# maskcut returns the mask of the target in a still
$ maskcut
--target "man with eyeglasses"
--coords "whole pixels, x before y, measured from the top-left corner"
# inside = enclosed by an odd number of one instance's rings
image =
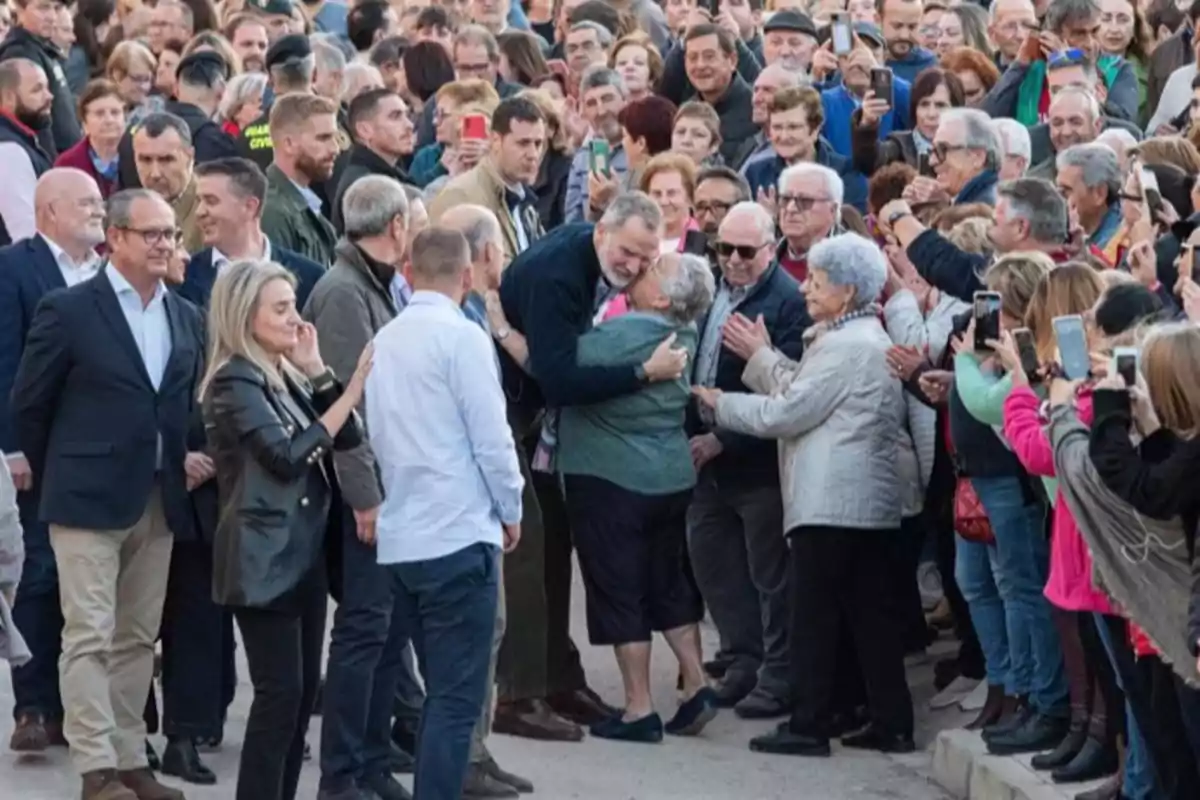
[[[45,72],[33,62],[22,57],[0,62],[0,158],[5,166],[5,186],[0,195],[0,246],[25,238],[33,234],[35,229],[34,200],[37,179],[52,167],[52,158],[43,148],[36,133],[50,118],[52,99]]]
[[[705,407],[693,405],[688,419],[691,453],[699,476],[688,513],[689,551],[696,580],[721,637],[722,650],[706,668],[720,680],[715,687],[718,703],[745,718],[765,718],[785,713],[790,707],[788,630],[789,600],[786,562],[787,544],[779,534],[783,524],[779,475],[773,442],[721,430]],[[747,201],[734,205],[726,215],[713,242],[720,273],[714,301],[701,327],[692,378],[693,384],[733,392],[750,392],[741,377],[754,343],[763,339],[788,357],[799,361],[803,350],[802,333],[811,323],[798,283],[782,269],[774,257],[775,221],[759,204]]]
[[[845,185],[841,176],[830,167],[808,162],[802,162],[785,168],[780,176],[775,201],[778,225],[783,237],[778,246],[776,257],[781,267],[801,284],[807,277],[807,259],[809,249],[817,242],[831,235],[840,225],[840,209],[845,195]]]
[[[695,217],[702,230],[711,240],[716,238],[721,224],[731,209],[736,205],[752,199],[749,185],[744,178],[728,167],[719,166],[704,168],[697,177],[694,204]]]
[[[614,37],[607,29],[595,22],[585,20],[574,24],[568,32],[564,45],[564,51],[570,73],[572,85],[578,85],[585,72],[591,67],[607,63],[609,53],[614,42]]]
[[[197,404],[198,376],[202,373],[205,347],[199,311],[165,287],[178,236],[174,212],[166,201],[150,190],[126,190],[110,197],[107,218],[108,261],[96,278],[46,296],[35,314],[14,383],[12,421],[35,481],[42,480],[40,518],[47,522],[58,574],[64,622],[59,670],[66,736],[74,766],[82,774],[82,800],[184,800],[182,791],[159,784],[148,766],[142,713],[153,672],[154,645],[160,626],[174,536],[195,536],[195,522],[188,493],[216,474],[210,458],[188,450],[188,432]]]
[[[51,42],[60,9],[66,4],[59,0],[13,0],[9,5],[13,11],[13,26],[0,45],[0,62],[12,59],[25,59],[39,68],[43,73],[52,99],[46,124],[35,127],[37,138],[51,160],[77,143],[83,134],[77,117],[75,98],[69,87],[63,68],[62,55]]]
[[[996,47],[997,53],[996,60],[999,67],[1003,70],[1016,59],[1028,33],[1038,28],[1039,24],[1034,5],[1030,0],[994,0],[989,11],[988,35]]]
[[[1098,97],[1104,104],[1105,114],[1133,122],[1139,118],[1140,92],[1138,80],[1131,64],[1119,56],[1102,55],[1098,39],[1101,12],[1096,0],[1053,0],[1047,10],[1041,31],[1028,29],[1017,55],[983,102],[982,109],[994,118],[1013,117],[1026,126],[1032,126],[1046,119],[1052,94],[1047,73],[1058,68],[1096,63],[1104,83],[1097,87]]]

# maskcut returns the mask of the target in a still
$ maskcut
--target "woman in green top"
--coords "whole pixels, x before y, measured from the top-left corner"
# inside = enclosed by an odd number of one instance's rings
[[[686,514],[696,477],[684,424],[689,398],[689,381],[685,378],[645,384],[638,392],[587,406],[563,407],[559,416],[556,460],[564,479],[569,520],[585,586],[590,643],[614,646],[624,683],[626,699],[623,714],[591,726],[595,737],[657,743],[665,732],[689,735],[698,733],[716,713],[716,695],[706,684],[701,661],[698,624],[703,614],[702,600],[688,572],[686,557]],[[696,321],[707,311],[714,293],[714,280],[708,262],[693,255],[666,254],[626,292],[631,310],[607,321],[580,337],[576,354],[581,365],[593,366],[642,363],[667,336],[693,355],[697,345]],[[665,727],[652,705],[648,680],[652,631],[662,631],[680,664],[685,700]]]

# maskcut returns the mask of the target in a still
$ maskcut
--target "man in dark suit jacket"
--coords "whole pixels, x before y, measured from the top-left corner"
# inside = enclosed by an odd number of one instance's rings
[[[688,420],[693,456],[700,474],[689,512],[689,548],[695,577],[726,647],[716,660],[726,671],[716,688],[719,702],[747,718],[767,718],[786,712],[791,706],[789,684],[787,544],[782,536],[783,513],[775,442],[718,429],[712,417],[694,406]],[[756,338],[760,318],[772,346],[797,361],[803,349],[802,333],[811,323],[799,285],[773,258],[774,220],[756,202],[742,202],[732,208],[723,221],[714,244],[721,273],[713,305],[701,327],[701,337],[694,364],[693,384],[735,392],[750,392],[740,378],[756,341],[746,345],[748,332]]]
[[[142,797],[183,800],[183,793],[159,784],[146,764],[146,727],[140,714],[152,676],[154,643],[160,625],[174,534],[192,535],[195,522],[188,491],[213,477],[212,460],[188,449],[188,435],[204,363],[203,327],[196,307],[167,290],[163,282],[176,249],[178,230],[172,208],[154,192],[133,189],[110,197],[107,222],[108,264],[95,278],[44,298],[35,315],[15,381],[12,410],[19,443],[42,487],[40,517],[47,524],[57,564],[64,619],[60,680],[64,709],[64,730],[76,768],[83,774],[82,800],[120,796],[120,784]]]
[[[325,271],[323,267],[299,254],[283,248],[270,241],[261,228],[261,216],[267,190],[266,176],[251,160],[235,157],[210,162],[196,167],[198,191],[197,222],[206,247],[195,254],[188,263],[184,280],[178,290],[182,296],[202,308],[207,308],[214,283],[222,267],[233,261],[245,259],[262,259],[277,262],[293,273],[296,279],[297,308],[303,308],[311,291]]]
[[[21,451],[10,406],[13,385],[36,308],[45,295],[94,276],[101,262],[93,248],[104,240],[103,199],[94,180],[76,169],[52,169],[40,179],[33,194],[37,234],[0,250],[0,450],[8,460],[16,487],[26,553],[19,592],[13,607],[14,622],[24,635],[32,655],[30,662],[12,669],[15,725],[9,747],[15,752],[40,752],[55,744],[65,744],[62,734],[62,708],[58,680],[58,662],[63,621],[54,557],[46,526],[39,521],[37,509],[41,485],[33,480],[28,461]]]

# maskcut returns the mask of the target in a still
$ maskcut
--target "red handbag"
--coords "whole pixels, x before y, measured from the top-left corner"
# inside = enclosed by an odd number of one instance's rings
[[[954,500],[954,528],[961,537],[968,541],[986,544],[995,543],[995,537],[988,516],[969,479],[961,476],[957,478]]]

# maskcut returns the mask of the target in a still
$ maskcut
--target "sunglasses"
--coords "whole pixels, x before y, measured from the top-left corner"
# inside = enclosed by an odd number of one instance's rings
[[[717,242],[712,246],[718,256],[724,258],[729,258],[735,253],[743,260],[750,260],[756,257],[763,249],[771,244],[770,242],[765,243],[758,246],[740,245],[736,245],[725,242]]]
[[[1047,62],[1049,68],[1053,68],[1065,66],[1070,66],[1082,63],[1086,61],[1087,55],[1082,49],[1075,48],[1065,50],[1056,52],[1049,55]]]

